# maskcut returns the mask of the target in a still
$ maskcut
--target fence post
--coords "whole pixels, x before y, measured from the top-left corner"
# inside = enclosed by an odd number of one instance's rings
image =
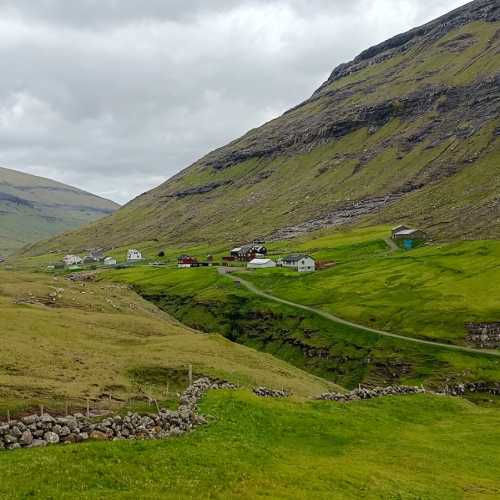
[[[7,423],[10,424],[10,412],[11,411],[7,410]]]
[[[44,414],[44,407],[41,403],[40,405],[40,416],[42,417]]]
[[[86,416],[89,417],[90,417],[90,401],[88,397],[86,400]]]
[[[65,402],[65,416],[67,417],[69,414],[69,405],[67,399]]]
[[[188,369],[189,386],[193,385],[192,384],[192,364],[189,364]]]

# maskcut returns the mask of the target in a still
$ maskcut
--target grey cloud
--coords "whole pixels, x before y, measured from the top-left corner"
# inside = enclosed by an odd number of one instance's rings
[[[81,0],[73,2],[50,0],[17,0],[10,2],[0,1],[0,164],[55,178],[123,202],[166,179],[204,154],[277,115],[309,96],[337,64],[351,58],[370,45],[430,19],[465,2],[458,0],[398,0],[308,1],[304,0],[184,1]]]

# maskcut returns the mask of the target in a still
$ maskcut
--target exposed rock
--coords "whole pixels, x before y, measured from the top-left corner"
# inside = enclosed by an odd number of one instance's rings
[[[212,191],[218,188],[232,183],[232,181],[220,181],[218,182],[212,182],[208,184],[200,186],[194,187],[181,191],[174,192],[173,194],[166,195],[165,197],[183,198],[188,196],[204,194]]]
[[[273,241],[293,238],[301,234],[317,230],[322,228],[333,227],[346,224],[353,222],[363,215],[374,213],[400,200],[404,193],[395,193],[384,196],[371,198],[357,201],[347,204],[337,209],[318,218],[309,220],[299,224],[282,228],[271,234],[266,240]]]
[[[45,440],[41,439],[34,439],[29,447],[31,448],[42,447],[46,446],[47,444],[47,442]]]
[[[23,445],[28,446],[32,444],[33,440],[33,436],[30,430],[27,430],[23,432],[19,440],[19,442]]]
[[[59,442],[60,440],[59,436],[56,432],[48,431],[44,433],[44,440],[49,444],[55,444]]]

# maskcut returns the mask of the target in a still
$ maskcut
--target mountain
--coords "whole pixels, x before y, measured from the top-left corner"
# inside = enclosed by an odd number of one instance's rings
[[[73,229],[112,213],[119,207],[116,203],[55,181],[5,168],[0,168],[0,255],[6,255],[28,243],[45,238],[69,229]]]
[[[154,239],[167,243],[232,242],[257,237],[272,239],[286,238],[321,227],[350,223],[363,224],[404,221],[425,228],[435,239],[500,237],[500,3],[496,0],[476,0],[429,23],[370,48],[348,63],[340,65],[309,99],[277,118],[204,157],[160,186],[140,196],[108,218],[30,249],[33,254],[55,249],[83,248],[90,241],[103,246],[114,246]]]

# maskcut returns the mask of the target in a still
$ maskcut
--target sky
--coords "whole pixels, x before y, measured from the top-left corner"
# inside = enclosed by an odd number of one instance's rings
[[[52,178],[122,203],[159,184],[212,150],[277,116],[310,96],[338,64],[350,60],[366,48],[465,4],[465,0],[50,0],[0,0],[0,166]]]

